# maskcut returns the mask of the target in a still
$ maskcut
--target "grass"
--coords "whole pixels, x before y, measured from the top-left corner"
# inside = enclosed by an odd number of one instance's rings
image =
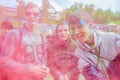
[[[120,25],[120,21],[112,21],[109,23],[113,23],[117,25]]]

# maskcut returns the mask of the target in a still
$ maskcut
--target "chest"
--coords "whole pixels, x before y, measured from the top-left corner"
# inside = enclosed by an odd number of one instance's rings
[[[33,33],[29,33],[27,34],[23,34],[20,39],[18,47],[19,50],[18,50],[20,54],[17,55],[17,59],[25,63],[41,63],[44,58],[45,60],[46,53],[45,55],[44,48],[44,44],[41,37],[39,35],[31,34]]]

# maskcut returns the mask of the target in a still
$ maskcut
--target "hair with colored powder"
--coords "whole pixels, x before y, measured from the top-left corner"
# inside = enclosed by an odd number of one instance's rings
[[[91,17],[88,15],[90,14],[88,14],[84,11],[76,10],[78,11],[75,11],[68,16],[67,20],[69,24],[79,24],[80,23],[80,19],[81,20],[87,23],[91,23],[92,21]]]

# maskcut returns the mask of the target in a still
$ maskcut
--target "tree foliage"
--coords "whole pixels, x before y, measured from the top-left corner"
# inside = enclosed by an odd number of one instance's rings
[[[95,23],[98,23],[105,24],[112,21],[120,21],[120,12],[112,12],[111,9],[104,10],[101,8],[96,9],[94,5],[92,4],[88,4],[84,5],[81,3],[74,3],[70,8],[66,9],[66,14],[68,15],[74,11],[77,10],[82,10],[88,12],[86,13],[90,13],[89,14],[92,18]]]

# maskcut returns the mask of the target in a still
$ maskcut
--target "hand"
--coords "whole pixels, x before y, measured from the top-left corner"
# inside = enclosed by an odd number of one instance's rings
[[[92,65],[88,65],[84,67],[82,73],[86,79],[87,80],[109,80],[107,78],[102,72]]]
[[[42,78],[46,77],[49,73],[49,68],[45,66],[37,65],[33,65],[29,67],[31,68],[30,69],[32,76],[33,76],[37,77]]]
[[[96,78],[97,76],[98,70],[92,65],[88,65],[84,67],[82,73],[87,80],[92,80]]]

